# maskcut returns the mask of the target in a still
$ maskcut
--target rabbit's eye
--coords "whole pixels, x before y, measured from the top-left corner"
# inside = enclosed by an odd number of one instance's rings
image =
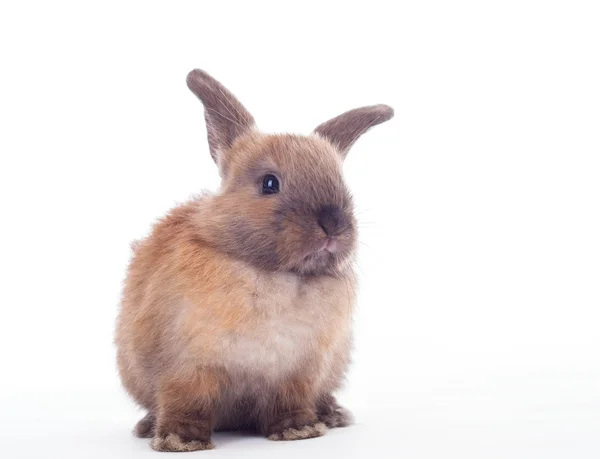
[[[279,181],[277,177],[271,174],[268,174],[263,177],[262,184],[262,194],[274,194],[280,192],[280,185]]]

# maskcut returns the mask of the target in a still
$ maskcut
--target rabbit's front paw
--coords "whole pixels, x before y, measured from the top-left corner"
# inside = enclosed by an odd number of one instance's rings
[[[323,423],[319,421],[314,413],[298,412],[283,417],[271,426],[268,435],[268,439],[276,441],[287,441],[305,439],[317,437],[324,435],[327,431],[327,426]]]
[[[171,433],[164,437],[154,437],[150,444],[153,450],[167,452],[188,452],[202,450],[214,449],[215,447],[211,440],[193,440],[187,441],[183,439],[177,434]]]

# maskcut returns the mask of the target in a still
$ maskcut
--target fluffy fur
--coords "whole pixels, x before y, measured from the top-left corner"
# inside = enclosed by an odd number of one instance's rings
[[[116,333],[119,372],[125,389],[149,412],[135,427],[136,436],[152,438],[151,446],[157,451],[189,451],[214,448],[210,438],[214,429],[252,429],[274,440],[295,440],[323,435],[328,428],[349,425],[352,416],[338,405],[332,393],[339,387],[348,365],[351,342],[351,321],[356,288],[352,265],[356,242],[356,228],[351,197],[342,179],[342,162],[347,150],[364,131],[392,116],[392,109],[382,105],[353,110],[319,126],[313,136],[267,135],[257,132],[253,118],[229,91],[203,71],[195,70],[188,75],[188,85],[204,104],[210,150],[223,179],[218,194],[201,196],[176,208],[156,224],[148,238],[132,244],[133,255],[126,278]],[[280,181],[280,193],[270,195],[260,194],[264,175],[273,173]]]

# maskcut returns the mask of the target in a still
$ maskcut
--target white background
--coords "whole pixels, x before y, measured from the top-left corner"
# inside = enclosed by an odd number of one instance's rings
[[[209,156],[201,104],[185,86],[185,74],[194,67],[206,69],[238,95],[265,131],[310,132],[317,124],[349,108],[384,102],[395,108],[396,118],[363,136],[346,161],[347,180],[356,197],[361,222],[360,271],[362,283],[357,314],[355,363],[342,399],[357,415],[357,425],[314,440],[281,444],[237,435],[217,435],[217,450],[189,454],[219,457],[344,457],[405,458],[599,458],[600,452],[600,16],[597,1],[446,1],[360,2],[3,2],[0,8],[0,310],[0,435],[2,458],[160,457],[129,432],[141,414],[119,388],[112,334],[131,239],[145,235],[154,219],[195,192],[218,187],[218,173]]]

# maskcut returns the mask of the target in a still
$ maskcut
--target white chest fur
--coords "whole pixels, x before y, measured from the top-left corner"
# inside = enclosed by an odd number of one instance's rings
[[[177,356],[182,368],[194,368],[215,365],[241,377],[236,379],[251,385],[267,383],[277,383],[310,365],[318,373],[317,367],[324,367],[324,373],[329,365],[328,359],[348,343],[353,296],[350,280],[329,278],[304,279],[292,274],[267,274],[244,269],[233,270],[219,289],[208,289],[194,301],[188,300],[177,324],[187,332],[183,334],[184,340],[171,354]]]
[[[327,316],[333,313],[325,293],[320,288],[310,285],[294,275],[286,274],[263,276],[259,274],[256,278],[256,283],[247,301],[247,306],[250,310],[250,317],[247,326],[243,326],[227,336],[219,345],[224,364],[232,370],[240,370],[246,373],[258,373],[269,380],[277,380],[292,372],[301,365],[303,360],[312,358],[318,352],[320,336],[328,331],[324,327]]]
[[[249,293],[245,306],[249,309],[248,321],[234,332],[226,334],[218,344],[218,353],[221,357],[222,364],[231,371],[240,371],[248,376],[257,375],[272,382],[276,382],[302,368],[303,364],[316,359],[326,359],[327,350],[322,343],[332,341],[332,335],[345,335],[349,329],[349,310],[352,300],[347,295],[347,284],[344,280],[330,279],[308,281],[291,274],[263,275],[257,274]]]

